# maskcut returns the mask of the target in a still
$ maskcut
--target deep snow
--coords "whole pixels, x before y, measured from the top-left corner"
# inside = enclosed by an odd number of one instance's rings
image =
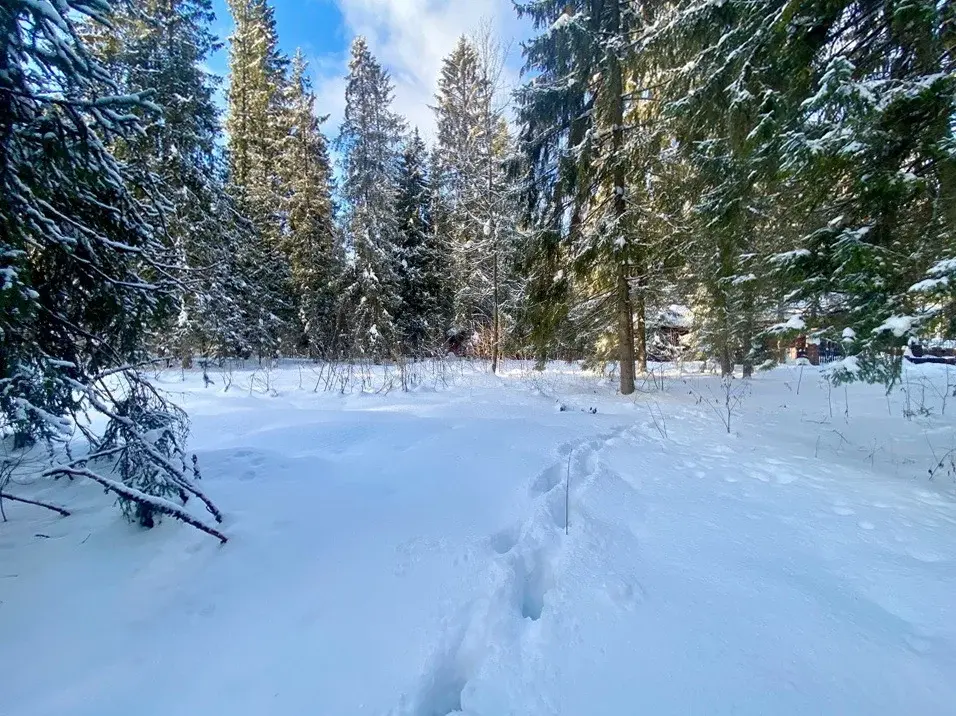
[[[80,483],[17,487],[75,510],[65,519],[25,505],[5,505],[10,521],[0,527],[0,713],[10,716],[148,714],[389,714],[396,716],[587,714],[956,714],[956,484],[944,465],[930,480],[928,470],[956,444],[956,398],[942,415],[949,372],[942,366],[913,367],[892,395],[870,385],[828,388],[816,368],[789,366],[735,384],[729,434],[719,412],[725,398],[717,378],[670,370],[661,390],[649,380],[635,398],[614,396],[612,382],[560,364],[539,375],[516,362],[497,377],[466,367],[450,387],[429,381],[412,392],[314,393],[309,368],[237,373],[227,393],[218,374],[207,388],[199,372],[163,374],[162,383],[189,412],[206,490],[226,513],[227,546],[170,519],[148,533],[125,523],[100,490]]]

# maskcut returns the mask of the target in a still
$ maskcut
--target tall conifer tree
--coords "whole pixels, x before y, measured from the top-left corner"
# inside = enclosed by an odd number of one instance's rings
[[[391,79],[372,55],[364,38],[359,36],[352,44],[346,90],[346,103],[344,119],[337,142],[343,157],[342,195],[345,201],[344,228],[354,263],[349,294],[354,306],[352,320],[354,349],[364,354],[381,356],[397,348],[396,319],[401,309],[400,285],[401,249],[402,238],[395,208],[398,191],[399,159],[405,120],[391,110],[393,91]]]

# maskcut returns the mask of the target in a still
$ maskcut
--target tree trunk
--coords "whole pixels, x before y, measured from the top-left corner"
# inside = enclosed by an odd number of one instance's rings
[[[634,311],[637,323],[635,338],[635,343],[637,367],[638,371],[642,373],[647,373],[647,340],[645,302],[645,295],[642,287],[635,292],[635,300]]]
[[[721,340],[720,357],[719,355],[720,362],[721,376],[725,377],[733,374],[734,368],[734,364],[730,343],[725,333]]]
[[[743,378],[747,379],[752,377],[754,371],[754,367],[752,361],[745,359],[742,368]]]
[[[620,390],[621,394],[626,395],[632,394],[635,389],[635,361],[633,311],[628,278],[628,271],[626,262],[620,262],[618,272],[616,297],[618,317],[618,327]]]
[[[626,168],[623,154],[624,128],[623,72],[620,61],[613,54],[609,59],[608,93],[611,99],[610,123],[612,128],[611,157],[613,164],[613,187],[614,197],[613,206],[616,229],[620,236],[624,238],[624,219],[626,212],[625,186],[626,182]],[[624,395],[632,394],[635,389],[635,358],[634,315],[629,279],[629,262],[623,257],[618,258],[617,295],[620,391]],[[620,18],[616,17],[611,24],[611,29],[616,32],[619,28]],[[626,239],[621,251],[627,251]]]
[[[496,373],[498,368],[500,348],[500,315],[499,302],[500,298],[499,289],[499,265],[497,249],[497,244],[496,240],[494,244],[493,269],[493,331],[492,354],[492,372]]]
[[[719,358],[722,378],[734,373],[734,332],[733,328],[734,320],[732,314],[735,308],[730,293],[730,279],[734,276],[735,266],[733,245],[725,233],[718,238],[719,266],[717,280],[713,283],[714,302],[718,319],[718,338]]]
[[[743,351],[743,360],[742,369],[744,378],[748,378],[752,377],[754,370],[754,365],[753,360],[755,324],[752,296],[748,296],[744,308],[745,314],[741,340]]]

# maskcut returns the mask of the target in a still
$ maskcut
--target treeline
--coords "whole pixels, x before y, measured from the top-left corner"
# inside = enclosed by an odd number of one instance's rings
[[[183,43],[205,56],[216,47],[208,33],[209,3],[199,0],[162,4],[175,18],[162,16],[141,2],[138,9],[116,10],[104,52],[116,66],[149,67],[147,76],[128,75],[125,91],[153,90],[166,111],[161,126],[148,130],[176,149],[176,162],[194,162],[192,175],[203,180],[200,198],[175,174],[167,183],[182,221],[166,227],[169,241],[182,247],[187,276],[172,329],[163,331],[155,349],[190,363],[195,355],[211,358],[301,356],[330,359],[363,358],[377,360],[444,355],[449,349],[466,349],[494,357],[500,354],[506,311],[516,294],[513,256],[519,233],[514,188],[505,172],[506,160],[515,150],[503,114],[505,99],[500,84],[501,54],[490,36],[461,41],[446,62],[436,96],[437,141],[430,152],[415,129],[392,109],[393,83],[360,37],[352,43],[346,90],[344,120],[330,144],[340,159],[337,187],[333,185],[330,145],[315,111],[307,64],[301,51],[290,59],[281,52],[272,8],[266,0],[230,0],[235,29],[228,41],[229,75],[224,123],[216,122],[215,79],[198,69],[203,58],[174,72],[166,56],[172,43]],[[150,60],[142,42],[155,35],[157,55]],[[168,86],[152,67],[170,67]],[[183,96],[202,105],[177,110]],[[196,132],[195,116],[209,117],[209,123]]]

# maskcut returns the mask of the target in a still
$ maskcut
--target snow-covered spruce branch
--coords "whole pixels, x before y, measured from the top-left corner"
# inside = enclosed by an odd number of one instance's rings
[[[85,477],[101,485],[109,491],[128,501],[147,507],[151,511],[169,515],[199,530],[217,538],[224,544],[229,540],[222,532],[201,522],[182,507],[166,499],[148,494],[123,483],[106,477],[85,467],[75,466],[83,463],[83,459],[72,465],[57,466],[48,470],[44,474],[50,477],[61,475],[76,477]]]
[[[2,504],[3,500],[23,503],[44,508],[58,513],[63,516],[70,516],[71,514],[68,510],[52,504],[36,500],[29,499],[13,495],[7,492],[0,492],[0,516],[4,522],[7,521],[6,515],[3,509]]]
[[[157,467],[161,467],[166,476],[176,487],[198,498],[218,523],[222,522],[222,514],[212,501],[185,475],[185,462],[182,469],[178,467],[157,449],[153,441],[149,439],[129,416],[110,409],[94,392],[93,386],[87,386],[85,391],[90,402],[96,410],[112,420],[102,443],[102,447],[109,447],[118,439],[122,439],[128,451],[130,445],[134,445],[144,451]],[[137,371],[131,370],[123,373],[130,385],[131,391],[138,389],[144,390],[163,406],[167,403],[151,383],[142,379]],[[99,384],[108,392],[108,388],[100,380]],[[181,454],[181,450],[177,444],[174,449]]]

